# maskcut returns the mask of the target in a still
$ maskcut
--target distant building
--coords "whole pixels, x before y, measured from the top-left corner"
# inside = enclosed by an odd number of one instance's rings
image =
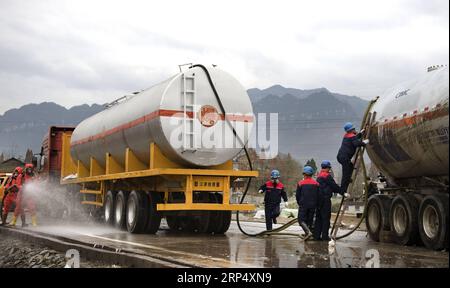
[[[245,180],[241,178],[238,178],[232,182],[232,192],[237,193],[241,192],[240,193],[244,192],[246,184],[246,182]]]
[[[0,173],[12,173],[16,167],[24,167],[25,163],[13,157],[14,158],[7,159],[0,163]]]
[[[240,199],[242,196],[245,189],[245,184],[244,179],[241,178],[237,178],[237,179],[233,181],[230,188],[231,192],[231,203],[235,203],[233,204],[239,203]]]

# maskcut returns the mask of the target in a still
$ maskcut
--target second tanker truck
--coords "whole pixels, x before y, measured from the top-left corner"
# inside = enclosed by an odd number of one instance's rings
[[[371,113],[375,116],[369,132],[369,143],[367,150],[370,159],[387,178],[387,186],[369,198],[366,209],[366,224],[370,238],[378,242],[384,230],[390,231],[394,241],[402,245],[423,244],[428,248],[438,250],[448,248],[449,219],[449,71],[447,66],[435,66],[429,68],[427,73],[418,79],[401,84],[389,90],[372,106]]]

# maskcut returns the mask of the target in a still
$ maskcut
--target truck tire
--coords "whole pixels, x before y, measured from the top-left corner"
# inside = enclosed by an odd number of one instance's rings
[[[199,215],[192,216],[193,226],[193,231],[197,233],[207,233],[210,226],[209,224],[210,218],[210,211],[199,211],[198,213]]]
[[[114,191],[108,191],[106,194],[105,198],[104,213],[104,217],[105,223],[109,225],[113,225],[114,224],[115,204],[116,197],[116,192]]]
[[[124,230],[126,227],[126,217],[127,197],[127,193],[123,191],[119,191],[116,195],[115,199],[114,214],[114,226],[120,229]]]
[[[210,212],[212,211],[202,210],[204,211],[199,211],[192,216],[193,224],[193,231],[197,233],[207,233],[208,231],[210,219]],[[210,193],[196,193],[198,194],[194,194],[194,203],[198,202],[199,203],[211,203],[209,195],[208,194]]]
[[[232,213],[229,209],[228,211],[221,211],[223,215],[222,216],[222,225],[220,230],[218,230],[217,234],[223,234],[227,232],[230,226],[232,217]]]
[[[216,229],[215,233],[218,234],[223,234],[228,230],[231,223],[232,214],[231,211],[227,210],[229,211],[218,211],[220,214],[220,220],[219,224]],[[222,203],[223,201],[223,195],[219,193],[216,193],[217,201],[218,203]]]
[[[386,195],[375,194],[371,196],[368,200],[366,218],[366,225],[369,236],[373,241],[380,242],[380,235],[383,230],[389,230],[389,210],[391,199]]]
[[[146,209],[148,212],[148,218],[145,229],[145,232],[149,234],[155,234],[159,229],[161,221],[161,213],[157,211],[157,205],[158,203],[162,203],[162,199],[159,193],[155,192],[150,192],[146,195],[145,195],[148,200]]]
[[[418,219],[419,204],[418,200],[414,197],[410,195],[398,195],[393,199],[390,210],[390,223],[393,234],[393,238],[395,242],[401,245],[409,245],[416,244],[419,238]]]
[[[146,227],[148,219],[148,208],[149,206],[147,194],[141,191],[137,191],[133,190],[128,197],[127,204],[126,221],[126,225],[128,232],[137,234],[145,232]]]
[[[422,241],[427,248],[435,250],[440,250],[448,248],[449,220],[449,200],[447,195],[430,195],[425,197],[421,203],[419,210],[418,220],[419,224],[419,232]]]
[[[216,233],[216,230],[222,220],[221,213],[221,211],[215,210],[211,211],[210,210],[209,220],[209,224],[207,229],[207,233]],[[216,193],[209,193],[210,203],[219,203],[215,194]]]

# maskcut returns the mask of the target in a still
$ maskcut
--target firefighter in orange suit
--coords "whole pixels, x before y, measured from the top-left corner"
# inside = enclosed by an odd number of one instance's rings
[[[5,225],[9,211],[14,203],[16,202],[17,196],[22,186],[22,173],[23,171],[21,167],[16,167],[13,173],[8,179],[5,186],[5,194],[3,200],[3,208],[1,217],[2,221],[2,225]]]
[[[10,226],[15,226],[18,215],[21,215],[22,222],[22,226],[26,225],[25,222],[25,217],[24,208],[27,208],[31,215],[31,221],[33,226],[37,226],[36,215],[36,210],[33,192],[27,184],[32,183],[30,182],[35,181],[34,168],[33,164],[25,164],[25,170],[23,175],[22,184],[22,188],[19,192],[16,203],[16,208],[14,212],[14,216]]]

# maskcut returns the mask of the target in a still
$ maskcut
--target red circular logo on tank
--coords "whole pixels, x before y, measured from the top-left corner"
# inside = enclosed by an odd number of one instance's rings
[[[220,118],[219,113],[218,113],[216,108],[210,105],[205,105],[200,108],[200,110],[198,116],[200,122],[203,126],[207,127],[211,127],[215,125],[219,119]]]

